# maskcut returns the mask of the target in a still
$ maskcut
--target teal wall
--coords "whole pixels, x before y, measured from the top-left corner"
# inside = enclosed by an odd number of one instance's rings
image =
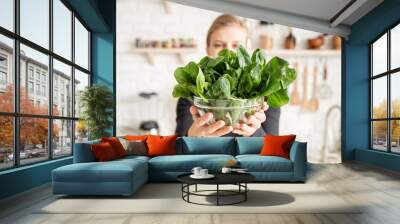
[[[369,45],[374,39],[385,31],[394,24],[400,22],[400,0],[386,0],[351,27],[351,34],[348,39],[344,43],[342,54],[342,104],[343,108],[342,113],[342,154],[343,160],[355,160],[360,161],[385,168],[395,170],[399,170],[400,164],[400,157],[395,155],[387,155],[388,153],[373,151],[369,149],[370,134],[369,111],[370,100],[369,95]]]
[[[115,97],[115,56],[116,4],[116,0],[66,0],[83,20],[92,32],[91,70],[93,74],[92,79],[92,83],[102,83],[108,86],[113,92]],[[51,180],[51,171],[56,168],[62,166],[72,163],[72,157],[62,159],[49,161],[42,163],[26,166],[0,172],[0,199],[16,194],[47,183]],[[113,118],[114,127],[110,127],[110,132],[115,134],[115,103],[114,105],[114,114]]]

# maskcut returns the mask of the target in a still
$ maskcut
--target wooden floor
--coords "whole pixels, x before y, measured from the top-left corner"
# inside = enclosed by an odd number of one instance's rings
[[[266,223],[270,224],[279,223],[302,223],[306,224],[321,223],[359,223],[400,224],[400,174],[390,172],[356,163],[345,163],[347,164],[329,165],[311,165],[310,168],[308,182],[319,184],[338,195],[346,201],[362,201],[369,205],[362,209],[362,213],[352,214],[150,214],[37,214],[33,213],[35,209],[46,204],[54,200],[49,186],[44,186],[34,190],[0,202],[0,223],[24,223],[31,224],[70,223],[79,224],[77,223],[92,224],[98,223],[111,224],[168,224],[209,224],[218,224],[222,223],[235,224],[243,223],[247,224],[260,223]],[[314,203],[321,203],[318,200]]]

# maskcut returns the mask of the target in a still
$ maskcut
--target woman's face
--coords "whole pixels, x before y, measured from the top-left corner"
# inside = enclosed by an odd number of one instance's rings
[[[223,49],[235,50],[239,45],[244,45],[242,46],[246,47],[247,33],[245,29],[241,27],[233,25],[229,26],[218,29],[213,32],[210,37],[210,42],[208,47],[207,45],[207,52],[208,56],[215,57],[217,56],[219,51]]]

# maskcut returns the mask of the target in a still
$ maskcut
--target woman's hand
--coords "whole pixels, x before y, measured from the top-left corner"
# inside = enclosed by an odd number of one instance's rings
[[[242,122],[239,127],[235,127],[233,131],[233,133],[247,137],[251,136],[260,128],[262,123],[265,122],[266,118],[264,111],[266,111],[268,107],[267,106],[265,102],[264,101],[263,107],[252,115],[246,118],[243,124]]]
[[[213,136],[215,137],[224,135],[229,133],[233,130],[233,126],[225,126],[225,122],[221,120],[217,121],[209,126],[207,123],[209,121],[213,118],[213,114],[209,112],[200,117],[200,115],[197,108],[195,106],[191,106],[190,111],[193,117],[194,122],[188,131],[188,136]]]

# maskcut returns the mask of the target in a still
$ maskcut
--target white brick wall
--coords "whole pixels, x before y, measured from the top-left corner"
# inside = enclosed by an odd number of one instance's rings
[[[140,54],[131,53],[135,38],[150,39],[167,39],[172,37],[195,38],[198,45],[198,53],[185,55],[185,61],[198,60],[205,55],[205,39],[208,28],[212,22],[220,13],[194,8],[173,3],[169,3],[172,14],[167,14],[161,1],[157,0],[140,1],[136,0],[117,0],[117,134],[121,135],[135,133],[141,121],[152,119],[157,120],[160,126],[160,130],[163,135],[173,134],[175,129],[175,115],[176,101],[171,95],[175,81],[173,75],[175,68],[182,65],[174,55],[155,55],[155,66],[149,64],[145,56]],[[299,107],[288,106],[282,107],[281,124],[281,134],[292,133],[299,135],[299,139],[306,140],[309,146],[309,160],[315,162],[340,162],[340,154],[336,152],[329,152],[329,150],[322,150],[323,140],[324,121],[326,113],[332,105],[340,104],[340,57],[328,58],[329,68],[328,81],[335,94],[328,100],[320,100],[320,107],[317,113],[300,112]],[[274,48],[280,48],[283,44],[283,37],[287,35],[287,26],[274,25],[269,31],[274,36]],[[297,29],[293,29],[299,48],[305,48],[306,38],[315,37],[319,33]],[[262,31],[255,20],[248,20],[252,36],[253,47],[257,47],[259,35]],[[159,96],[149,101],[144,100],[138,97],[138,93],[144,91],[157,92]],[[314,58],[288,58],[292,61],[297,60],[310,65],[309,70],[312,71],[312,65],[320,62]],[[312,76],[308,75],[309,91],[308,96],[311,96]],[[302,78],[300,73],[299,80],[299,88],[301,96]],[[339,136],[340,129],[332,132]],[[322,72],[317,79],[322,80]],[[330,137],[328,142],[332,142],[334,138]]]

